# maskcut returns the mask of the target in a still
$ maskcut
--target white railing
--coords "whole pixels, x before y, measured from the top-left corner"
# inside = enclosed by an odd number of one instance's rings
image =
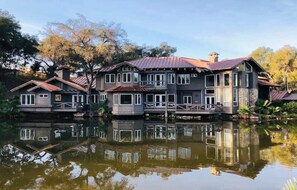
[[[74,109],[79,108],[83,106],[83,103],[73,102],[55,102],[53,105],[55,110],[56,109]]]

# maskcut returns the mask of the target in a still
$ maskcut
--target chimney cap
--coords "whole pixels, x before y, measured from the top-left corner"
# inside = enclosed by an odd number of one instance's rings
[[[212,55],[218,55],[220,54],[216,52],[212,52],[208,54],[211,56]]]

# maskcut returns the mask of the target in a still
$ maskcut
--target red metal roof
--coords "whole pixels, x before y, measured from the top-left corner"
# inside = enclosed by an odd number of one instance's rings
[[[279,87],[281,85],[275,84],[275,83],[264,80],[258,79],[258,83],[263,86]]]
[[[51,91],[61,91],[62,89],[58,87],[48,83],[41,81],[32,80],[35,82],[33,83],[37,85],[36,86],[30,89],[28,89],[28,91],[32,91],[40,87],[46,90]]]
[[[87,80],[88,79],[84,76],[79,76],[81,77],[78,77],[74,79],[72,79],[73,82],[82,86],[86,86],[85,87],[88,85]],[[92,82],[91,88],[94,89],[96,88],[96,79],[94,79],[93,84]],[[91,79],[91,76],[88,76],[89,80]]]
[[[244,61],[250,59],[250,57],[242,57],[244,58],[239,58],[226,60],[217,62],[215,63],[211,63],[208,65],[210,70],[224,70],[231,69],[235,67]]]
[[[59,77],[53,77],[49,79],[44,82],[49,82],[53,80],[57,80],[70,86],[77,89],[82,91],[87,92],[87,89],[78,84],[75,83],[71,81],[65,80]]]
[[[281,100],[290,94],[286,91],[272,91],[271,94],[271,99],[272,101],[277,100]]]
[[[292,101],[296,101],[297,99],[297,93],[292,93],[282,99],[283,100]]]
[[[106,90],[108,92],[144,92],[147,90],[143,87],[135,86],[114,86],[116,87],[112,87]]]

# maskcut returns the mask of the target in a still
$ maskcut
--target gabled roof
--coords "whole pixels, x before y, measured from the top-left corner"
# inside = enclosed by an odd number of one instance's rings
[[[232,69],[236,67],[246,61],[253,62],[261,71],[265,71],[266,70],[251,57],[241,57],[243,58],[230,59],[208,64],[209,67],[208,67],[211,71],[215,71],[226,70]]]
[[[58,87],[47,83],[42,81],[32,80],[29,81],[12,89],[9,91],[13,92],[25,87],[32,84],[35,85],[35,86],[27,90],[29,91],[29,92],[34,90],[38,88],[42,88],[51,92],[54,91],[59,91],[62,89]]]
[[[114,86],[116,87],[112,87],[106,90],[108,92],[143,92],[147,91],[144,87],[134,86]]]
[[[86,76],[82,76],[78,77],[74,79],[72,79],[73,82],[80,85],[81,86],[87,86],[87,80]],[[91,87],[93,89],[97,88],[96,87],[96,79],[95,78],[92,84]],[[88,76],[89,80],[91,79],[91,76]]]
[[[271,94],[271,100],[273,101],[277,100],[281,100],[285,98],[285,97],[289,95],[290,94],[286,91],[272,91]]]
[[[51,81],[56,80],[68,85],[72,87],[82,91],[87,92],[87,89],[81,86],[80,85],[70,81],[65,80],[59,77],[53,77],[45,81],[47,83]]]
[[[29,89],[28,88],[28,92],[34,91],[36,89],[40,88],[50,91],[50,92],[55,91],[61,91],[62,89],[58,87],[48,83],[40,81],[36,81],[37,85],[36,86]]]

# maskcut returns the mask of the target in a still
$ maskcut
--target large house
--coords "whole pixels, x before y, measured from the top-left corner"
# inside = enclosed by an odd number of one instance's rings
[[[113,115],[142,115],[145,113],[165,113],[165,115],[172,113],[177,114],[213,114],[218,113],[235,114],[241,105],[246,105],[250,106],[254,105],[259,96],[258,74],[265,71],[253,58],[248,57],[218,61],[218,54],[214,52],[210,54],[210,61],[171,56],[172,57],[149,57],[125,62],[112,66],[100,68],[97,78],[96,88],[100,94],[105,96]],[[266,89],[273,84],[261,81],[261,86]]]
[[[111,66],[99,68],[96,78],[96,83],[93,84],[93,102],[97,103],[101,101],[107,102],[109,108],[113,115],[139,115],[156,113],[157,114],[179,114],[186,115],[190,114],[194,115],[223,113],[228,114],[235,114],[242,105],[253,106],[259,97],[259,86],[264,93],[260,93],[261,98],[266,100],[269,96],[269,89],[272,84],[267,81],[262,81],[258,80],[258,74],[265,71],[253,58],[248,57],[218,61],[218,53],[212,52],[209,61],[203,60],[172,56],[168,57],[148,57],[125,62]],[[76,79],[71,81],[69,70],[63,68],[57,72],[59,77],[54,77],[43,82],[39,81],[30,81],[11,90],[12,91],[18,91],[20,95],[20,110],[30,112],[78,112],[78,105],[87,104],[87,91],[84,85],[84,80]]]

